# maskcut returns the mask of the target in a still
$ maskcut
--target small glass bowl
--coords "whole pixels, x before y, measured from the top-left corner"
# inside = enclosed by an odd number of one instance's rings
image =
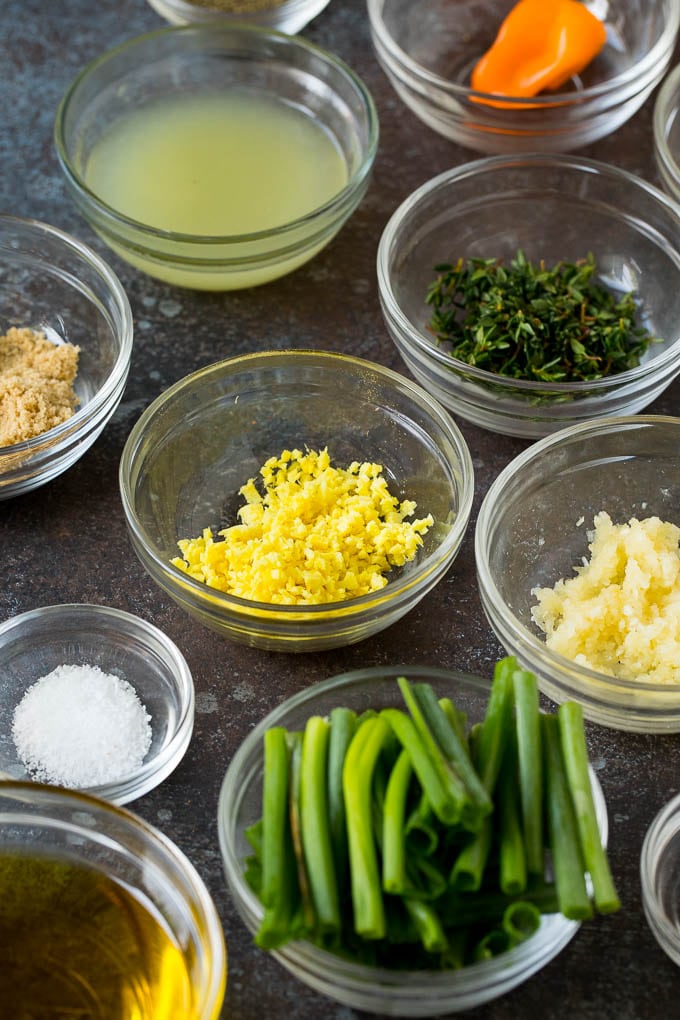
[[[177,286],[209,290],[232,290],[260,285],[295,270],[326,246],[358,206],[367,188],[378,144],[378,120],[375,105],[364,84],[343,61],[302,38],[260,28],[214,21],[204,25],[168,27],[134,38],[95,59],[80,72],[62,99],[55,120],[55,143],[68,191],[82,215],[119,256],[147,274]],[[333,198],[288,223],[253,232],[224,235],[191,234],[162,229],[128,217],[123,210],[111,206],[87,186],[87,164],[97,143],[122,119],[174,96],[203,96],[246,95],[290,106],[320,125],[336,145],[347,168],[347,181]]]
[[[161,924],[174,947],[178,950],[187,972],[191,1002],[188,1011],[181,1014],[196,1020],[217,1020],[224,995],[227,964],[225,943],[220,920],[207,888],[187,857],[163,834],[133,814],[94,797],[59,788],[30,783],[0,782],[0,868],[6,868],[11,856],[30,869],[33,862],[75,866],[114,883],[123,894],[130,895]],[[167,999],[167,984],[155,979],[131,988],[127,962],[120,945],[109,946],[106,971],[106,988],[126,987],[132,1016],[177,1017]],[[39,960],[33,982],[26,983],[29,990],[40,980],[41,968],[58,968],[71,996],[76,989],[77,1016],[102,1016],[97,986],[84,981],[66,939],[63,953],[58,942],[52,938],[49,957]],[[120,905],[120,924],[138,944],[135,964],[148,967],[154,956],[139,930],[132,930],[136,918]],[[85,925],[81,917],[77,935],[72,936],[83,954],[89,942],[94,954],[106,949],[105,934],[98,932],[96,923]],[[55,907],[62,913],[69,910],[77,899],[55,884]],[[51,890],[43,883],[38,889],[42,910]],[[34,1015],[30,997],[21,1015]],[[42,919],[42,928],[50,928],[49,912]],[[16,943],[4,950],[18,952]]]
[[[414,607],[451,567],[463,539],[471,510],[474,483],[471,457],[463,437],[447,413],[423,390],[394,371],[364,360],[318,351],[275,351],[246,355],[213,364],[177,382],[148,407],[131,431],[120,462],[120,484],[123,504],[133,548],[155,583],[197,621],[238,642],[276,651],[314,651],[355,643],[383,629]],[[345,601],[313,605],[271,605],[228,595],[194,579],[171,563],[180,539],[198,536],[209,526],[214,534],[234,521],[241,487],[258,473],[265,461],[286,449],[328,449],[333,464],[339,467],[368,460],[382,464],[391,493],[399,499],[414,499],[419,515],[433,514],[434,520],[414,560],[387,573],[387,585],[374,593]]]
[[[598,511],[607,510],[614,524],[652,516],[680,525],[680,418],[642,415],[614,418],[567,428],[538,442],[519,454],[496,478],[482,502],[475,531],[475,551],[479,588],[485,613],[502,646],[536,674],[541,690],[557,703],[569,699],[582,703],[584,716],[604,726],[643,733],[680,731],[680,686],[626,681],[586,668],[548,649],[541,631],[531,618],[534,587],[553,587],[558,579],[571,577],[588,552],[588,532]]]
[[[329,0],[267,0],[263,0],[259,3],[250,3],[246,0],[235,0],[230,4],[221,4],[215,1],[211,7],[208,0],[202,3],[193,3],[189,0],[148,0],[149,5],[159,14],[172,24],[196,24],[221,20],[271,28],[291,35],[300,31],[328,6]]]
[[[38,608],[11,618],[0,624],[0,750],[0,771],[16,780],[31,779],[18,755],[12,734],[13,713],[29,687],[61,665],[90,665],[117,676],[130,684],[149,713],[152,733],[151,745],[140,768],[118,780],[86,788],[86,792],[119,805],[140,797],[161,783],[179,764],[190,742],[194,721],[194,685],[186,661],[173,642],[155,626],[131,614],[111,607],[83,604],[62,604]]]
[[[109,421],[121,399],[128,375],[133,339],[133,323],[129,301],[116,275],[98,255],[84,244],[56,228],[34,220],[0,214],[0,332],[5,333],[11,326],[39,331],[55,344],[69,342],[80,347],[78,373],[73,387],[80,402],[71,418],[37,437],[0,448],[0,501],[40,487],[64,472],[87,451]]]
[[[395,677],[404,675],[414,682],[431,683],[440,697],[446,696],[467,713],[470,725],[482,720],[488,700],[490,681],[463,673],[422,666],[397,665],[355,670],[315,684],[283,702],[256,726],[237,750],[225,774],[218,804],[218,831],[227,884],[239,915],[250,932],[254,935],[262,918],[262,906],[243,876],[244,861],[252,851],[243,832],[261,817],[264,730],[280,725],[291,730],[300,729],[311,715],[326,715],[339,704],[362,713],[366,708],[404,707]],[[352,1008],[386,1016],[431,1017],[463,1011],[495,999],[528,979],[557,955],[576,934],[580,925],[558,914],[544,915],[539,931],[532,938],[496,958],[449,972],[391,970],[352,963],[304,941],[292,942],[271,954],[290,972],[308,986]],[[607,843],[608,825],[606,806],[600,784],[591,769],[591,779],[602,840]]]
[[[385,227],[378,249],[377,268],[380,301],[387,327],[401,355],[414,377],[443,404],[481,428],[534,439],[573,423],[609,415],[637,413],[659,395],[680,371],[680,221],[672,201],[657,188],[618,168],[580,157],[540,155],[488,157],[449,170],[422,185],[398,207]],[[507,265],[520,248],[535,265],[543,259],[549,267],[561,261],[574,262],[592,253],[597,265],[596,280],[620,297],[630,290],[636,293],[639,323],[664,341],[650,345],[637,367],[590,382],[551,383],[508,378],[459,361],[427,330],[432,308],[425,303],[428,286],[436,277],[435,265],[470,258],[499,258]]]
[[[373,43],[379,62],[399,97],[428,127],[466,147],[486,153],[570,151],[618,130],[642,105],[668,69],[680,25],[680,5],[674,0],[646,3],[635,0],[593,0],[588,5],[606,24],[607,40],[601,53],[560,91],[526,99],[504,99],[500,108],[491,95],[470,89],[470,74],[476,62],[490,46],[511,5],[505,0],[492,0],[481,5],[477,0],[458,0],[455,4],[442,0],[368,0],[368,12]]]
[[[680,108],[680,65],[677,65],[668,75],[659,90],[655,101],[653,117],[653,125],[656,163],[665,189],[676,202],[680,201],[680,119],[678,115]]]
[[[662,808],[652,822],[645,836],[641,852],[640,871],[643,907],[650,928],[661,947],[675,964],[680,965],[680,795],[677,795]]]

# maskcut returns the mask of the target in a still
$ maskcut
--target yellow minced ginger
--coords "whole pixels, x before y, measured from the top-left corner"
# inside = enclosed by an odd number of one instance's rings
[[[680,683],[680,528],[657,517],[643,519],[631,518],[627,524],[614,524],[603,510],[594,517],[594,531],[588,533],[590,556],[571,578],[559,580],[553,588],[537,588],[532,591],[539,603],[532,608],[532,617],[545,633],[547,646],[554,651],[587,667],[619,678],[661,684]]]
[[[261,495],[253,478],[238,491],[247,501],[238,512],[240,523],[220,531],[221,540],[215,540],[209,528],[200,537],[178,541],[182,555],[171,562],[194,578],[218,590],[253,601],[291,605],[336,602],[378,591],[388,583],[384,575],[394,566],[401,566],[414,557],[425,533],[433,522],[432,516],[409,521],[417,506],[413,501],[396,499],[389,491],[381,464],[353,462],[346,470],[332,466],[327,449],[318,452],[295,449],[269,459],[260,470],[265,492]]]

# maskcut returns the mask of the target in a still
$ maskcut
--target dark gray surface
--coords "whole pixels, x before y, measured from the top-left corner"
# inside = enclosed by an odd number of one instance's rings
[[[412,662],[460,668],[488,676],[501,651],[483,616],[475,580],[472,521],[459,558],[438,588],[398,625],[360,645],[328,653],[289,657],[236,646],[195,625],[150,582],[130,550],[118,494],[117,464],[130,427],[153,397],[188,372],[232,354],[265,348],[314,347],[353,353],[405,371],[383,325],[377,297],[374,255],[382,228],[397,204],[428,177],[475,155],[432,133],[401,105],[377,64],[370,43],[363,0],[335,0],[303,34],[346,59],[365,80],[376,99],[382,126],[380,150],[370,190],[358,212],[326,251],[291,277],[249,292],[215,295],[181,291],[146,278],[107,252],[68,202],[52,144],[53,117],[63,91],[84,63],[116,43],[164,24],[142,0],[5,0],[0,7],[0,209],[61,226],[92,245],[115,267],[129,296],[136,326],[130,379],[119,410],[93,448],[63,476],[37,492],[0,504],[0,619],[53,602],[96,602],[129,610],[155,622],[181,647],[195,676],[198,712],[193,740],[183,763],[162,786],[130,807],[163,831],[185,851],[209,886],[223,920],[230,958],[224,1017],[237,1020],[288,1015],[305,1020],[350,1018],[356,1014],[306,990],[274,961],[254,949],[227,896],[215,828],[220,781],[233,752],[254,723],[282,699],[314,681],[351,668],[382,663]],[[679,974],[648,931],[641,906],[637,863],[644,834],[656,811],[680,788],[680,737],[633,736],[591,727],[590,748],[609,805],[611,863],[625,903],[620,914],[585,925],[568,948],[536,977],[505,997],[466,1015],[491,1020],[519,1017],[637,1020],[678,1015]],[[650,100],[631,123],[583,153],[616,164],[658,183],[653,159]],[[487,433],[459,421],[473,456],[476,478],[475,512],[492,479],[525,442]],[[649,410],[680,414],[680,380]]]

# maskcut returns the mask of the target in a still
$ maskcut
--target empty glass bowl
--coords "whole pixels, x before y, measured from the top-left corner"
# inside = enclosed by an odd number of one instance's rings
[[[419,0],[367,0],[373,43],[380,63],[398,95],[421,120],[437,132],[469,148],[488,153],[567,151],[591,143],[621,127],[642,105],[666,71],[672,56],[680,22],[680,6],[676,0],[592,0],[586,5],[605,23],[607,38],[604,48],[581,74],[573,77],[563,89],[528,99],[506,99],[500,108],[492,96],[470,89],[471,68],[493,42],[502,21],[512,5],[505,0],[493,0],[482,4],[475,0]]]
[[[54,136],[68,191],[84,217],[118,255],[142,271],[174,285],[205,290],[230,290],[262,284],[295,270],[326,246],[359,204],[366,190],[377,148],[378,122],[374,103],[364,84],[344,62],[304,39],[267,29],[223,22],[164,28],[133,39],[95,59],[77,75],[58,108]],[[302,169],[308,175],[304,194],[296,184]]]
[[[311,651],[355,643],[383,629],[414,607],[448,570],[457,555],[467,527],[473,496],[473,468],[467,445],[452,419],[425,391],[394,371],[364,360],[317,351],[288,350],[250,354],[211,365],[177,382],[145,410],[131,432],[121,458],[120,479],[123,506],[133,547],[154,581],[195,620],[238,642],[280,651]],[[329,603],[284,605],[252,601],[211,588],[173,565],[178,540],[200,536],[207,527],[214,534],[237,521],[236,513],[243,501],[239,491],[270,457],[279,458],[284,450],[327,450],[334,466],[341,468],[367,461],[381,463],[392,496],[417,503],[416,517],[431,513],[434,519],[414,559],[386,573],[387,585],[370,594]]]
[[[379,244],[377,267],[380,300],[387,327],[406,365],[421,384],[447,407],[479,426],[502,433],[537,438],[570,424],[613,414],[637,413],[659,395],[680,372],[680,220],[672,201],[658,189],[615,166],[572,156],[538,154],[483,158],[449,170],[422,185],[398,207],[387,224]],[[631,290],[635,295],[638,323],[663,341],[650,344],[635,367],[594,380],[556,383],[506,377],[456,359],[427,327],[433,311],[425,299],[438,265],[473,258],[500,259],[506,267],[520,248],[536,266],[543,260],[548,268],[561,261],[575,262],[592,253],[597,266],[594,279],[620,298]]]
[[[569,659],[547,647],[543,633],[531,617],[535,588],[552,588],[559,579],[572,578],[588,553],[589,536],[596,513],[606,511],[614,524],[625,524],[633,517],[640,519],[654,516],[680,526],[680,418],[644,415],[608,418],[567,428],[528,447],[498,475],[483,500],[474,534],[478,582],[484,610],[502,646],[536,674],[541,690],[556,702],[572,699],[581,703],[586,717],[606,727],[641,732],[680,732],[680,685],[618,679]]]
[[[140,767],[130,770],[122,768],[120,778],[82,788],[96,796],[117,804],[124,804],[145,794],[162,782],[177,767],[189,746],[194,724],[194,685],[187,663],[175,644],[154,625],[134,615],[111,607],[82,604],[61,604],[37,608],[10,618],[0,625],[0,771],[16,780],[31,779],[18,752],[11,730],[15,711],[31,685],[61,666],[94,666],[130,685],[150,717],[151,743]],[[51,760],[58,751],[60,737],[48,729],[44,732]],[[114,753],[106,743],[105,733],[99,753],[105,757]],[[74,726],[71,736],[75,741],[77,732]]]
[[[98,437],[121,401],[128,374],[133,340],[133,323],[129,301],[115,273],[94,251],[66,233],[38,221],[0,214],[0,332],[5,333],[10,327],[27,328],[44,334],[54,344],[68,342],[80,348],[74,389],[79,402],[72,417],[38,436],[0,448],[0,500],[31,491],[57,477],[81,457]]]

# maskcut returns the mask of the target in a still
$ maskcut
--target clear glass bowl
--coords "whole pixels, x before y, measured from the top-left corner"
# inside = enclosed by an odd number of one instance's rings
[[[100,434],[120,402],[127,380],[133,341],[133,323],[129,301],[115,273],[90,248],[56,228],[37,221],[0,214],[0,333],[13,326],[41,331],[54,343],[69,342],[80,347],[78,373],[73,387],[80,402],[71,418],[37,437],[0,448],[0,501],[32,490],[56,478],[84,454]]]
[[[680,110],[680,65],[678,65],[667,76],[656,96],[653,117],[653,125],[656,163],[665,189],[677,203],[680,199],[680,120],[677,115]]]
[[[661,809],[652,822],[645,836],[641,853],[640,872],[643,906],[646,918],[651,930],[661,947],[675,964],[680,965],[680,795],[676,795]]]
[[[299,730],[311,715],[324,715],[339,704],[362,712],[369,707],[404,707],[395,679],[401,674],[416,682],[431,683],[440,697],[448,696],[467,713],[470,725],[482,720],[488,699],[490,681],[459,672],[419,666],[395,665],[352,671],[312,685],[279,705],[252,730],[232,759],[223,780],[218,807],[218,832],[228,888],[239,914],[248,930],[254,934],[262,917],[262,906],[245,880],[243,870],[245,858],[252,852],[243,831],[261,817],[263,757],[263,733],[274,725]],[[286,969],[310,987],[350,1007],[385,1016],[430,1017],[467,1010],[501,996],[529,978],[555,957],[577,933],[579,924],[556,914],[544,916],[538,933],[524,943],[494,959],[449,972],[388,970],[350,962],[303,941],[288,944],[272,954]],[[600,785],[591,770],[591,778],[602,839],[607,842],[608,828],[606,806]]]
[[[130,684],[151,717],[151,745],[140,768],[114,781],[86,788],[86,792],[116,804],[124,804],[142,796],[158,785],[177,767],[189,746],[194,724],[194,685],[187,663],[175,644],[158,628],[137,616],[111,607],[83,604],[62,604],[38,608],[10,618],[0,625],[0,771],[16,780],[31,779],[18,754],[12,734],[13,713],[29,687],[61,665],[90,665],[117,676]]]
[[[131,432],[121,458],[120,487],[132,546],[155,582],[193,618],[232,640],[272,650],[311,651],[355,643],[383,629],[414,607],[448,570],[457,554],[468,524],[473,494],[473,468],[467,445],[452,419],[427,393],[394,371],[361,359],[315,351],[273,351],[237,357],[209,366],[179,381],[146,409]],[[341,602],[301,606],[258,603],[222,593],[191,577],[171,564],[179,539],[199,536],[207,526],[215,533],[232,522],[242,500],[237,493],[270,457],[304,446],[317,450],[327,447],[333,463],[339,467],[368,460],[381,463],[393,496],[416,500],[418,514],[432,513],[434,520],[415,559],[387,574],[388,584],[375,593]]]
[[[405,363],[418,381],[448,408],[477,425],[501,433],[536,438],[573,423],[610,415],[638,412],[659,395],[680,371],[680,221],[672,201],[655,187],[618,168],[580,157],[540,155],[486,157],[445,172],[422,185],[398,207],[385,227],[378,249],[377,268],[381,307],[389,331]],[[651,344],[637,367],[593,382],[551,383],[509,379],[456,360],[427,329],[432,310],[425,301],[428,285],[436,277],[435,265],[470,258],[501,258],[506,265],[520,248],[534,264],[543,259],[547,265],[581,259],[591,252],[597,263],[596,279],[619,296],[635,290],[641,324],[664,342]]]
[[[399,97],[427,126],[462,145],[486,153],[567,151],[593,142],[621,127],[641,106],[664,75],[671,60],[680,22],[679,0],[592,0],[587,5],[606,24],[607,40],[602,51],[583,72],[560,91],[526,99],[507,100],[503,108],[489,104],[493,97],[469,88],[472,68],[493,41],[502,21],[512,4],[504,0],[492,0],[481,5],[477,0],[421,0],[416,5],[409,0],[367,0],[371,32],[378,60]]]
[[[247,0],[236,0],[230,5],[221,5],[215,1],[214,6],[194,3],[189,0],[147,0],[151,7],[172,24],[194,24],[221,20],[267,27],[290,34],[296,34],[328,6],[329,0],[279,0],[270,0],[270,5],[249,4]]]
[[[224,995],[226,976],[226,950],[220,921],[208,891],[192,864],[168,838],[132,813],[82,793],[36,784],[0,782],[0,867],[4,868],[8,855],[18,855],[27,869],[33,861],[50,861],[77,866],[114,883],[122,894],[128,894],[161,924],[187,970],[192,1002],[182,1013],[184,1020],[217,1020]],[[106,985],[126,988],[132,1015],[141,1018],[171,1017],[165,983],[145,987],[143,980],[132,989],[121,944],[109,947]],[[40,967],[60,970],[64,986],[77,989],[78,1015],[100,1017],[99,987],[84,983],[66,939],[63,953],[56,938],[51,939],[51,959],[39,961],[36,980],[40,980]],[[84,925],[80,918],[79,936],[70,936],[83,953],[89,941],[95,954],[106,949],[105,934],[111,927],[99,932],[96,924]],[[138,944],[135,964],[154,958],[140,931],[134,929],[134,914],[125,915],[124,900],[120,901],[120,924]],[[60,914],[71,909],[70,888],[55,886],[54,897]],[[44,884],[37,890],[43,909],[50,895]],[[43,915],[44,937],[52,927],[50,912]],[[35,1003],[28,997],[26,1015],[34,1015]],[[4,949],[17,953],[17,943]],[[27,982],[29,994],[33,983]]]
[[[212,22],[206,25],[167,27],[133,39],[95,59],[79,73],[61,101],[55,122],[55,143],[69,192],[81,213],[114,251],[141,271],[175,285],[198,289],[227,290],[259,285],[293,271],[314,256],[332,239],[361,201],[368,185],[378,143],[378,119],[373,100],[361,80],[339,59],[302,38],[255,27]],[[131,218],[106,203],[88,187],[85,178],[88,161],[97,142],[122,118],[172,95],[187,97],[206,94],[243,95],[272,99],[297,109],[321,126],[337,146],[347,167],[347,182],[333,198],[290,223],[248,234],[196,235],[163,230]]]
[[[553,587],[558,579],[573,576],[573,569],[588,553],[588,529],[592,529],[594,515],[604,509],[616,524],[651,516],[680,525],[680,418],[642,415],[608,419],[571,427],[530,446],[499,474],[483,500],[476,526],[475,547],[478,582],[484,610],[501,644],[537,675],[540,689],[557,703],[569,699],[581,702],[586,717],[606,727],[641,732],[680,732],[680,686],[666,685],[621,680],[579,665],[547,648],[542,634],[531,618],[534,587]]]

